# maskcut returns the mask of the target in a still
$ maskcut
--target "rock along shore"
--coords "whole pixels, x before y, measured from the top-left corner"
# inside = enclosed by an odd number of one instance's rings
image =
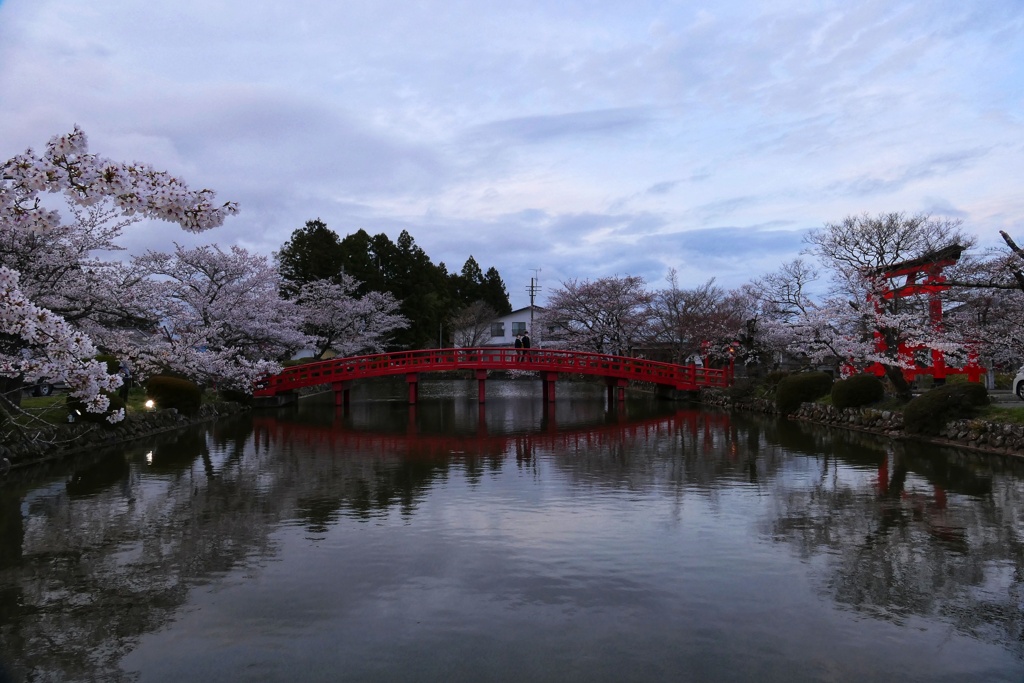
[[[829,405],[814,403],[803,403],[790,418],[824,425],[872,433],[895,439],[912,440],[1024,459],[1024,425],[995,423],[977,419],[955,420],[946,424],[937,437],[907,434],[904,430],[903,417],[901,412],[868,408],[838,409]],[[773,402],[763,399],[753,399],[734,401],[723,393],[712,391],[702,391],[700,401],[705,404],[732,410],[745,410],[768,414],[779,414]]]

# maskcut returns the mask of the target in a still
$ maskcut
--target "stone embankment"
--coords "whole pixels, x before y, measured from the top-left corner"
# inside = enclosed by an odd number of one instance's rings
[[[25,441],[0,444],[0,464],[6,459],[5,467],[20,467],[62,458],[69,455],[93,450],[181,428],[249,410],[245,405],[231,402],[220,402],[202,405],[196,415],[188,416],[171,409],[142,413],[131,413],[120,423],[113,425],[103,425],[82,422],[39,429],[25,429],[31,438]]]
[[[804,403],[790,418],[831,426],[873,433],[896,439],[907,439],[923,441],[984,452],[1024,458],[1024,425],[995,423],[974,419],[965,419],[948,422],[937,437],[907,434],[904,430],[902,413],[896,411],[861,408],[838,409],[829,405],[814,403]],[[769,414],[779,414],[773,402],[762,399],[751,399],[738,402],[723,394],[711,391],[702,393],[701,399],[703,403],[729,409],[744,410]]]

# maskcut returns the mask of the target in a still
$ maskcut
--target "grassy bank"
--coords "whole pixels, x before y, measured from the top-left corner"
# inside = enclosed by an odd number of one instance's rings
[[[14,422],[24,427],[28,427],[42,422],[46,424],[55,426],[67,422],[68,412],[66,406],[67,394],[56,394],[51,396],[41,397],[23,397],[21,404],[21,408],[25,415],[14,415]],[[126,406],[126,414],[145,412],[146,397],[145,388],[137,387],[130,390]]]

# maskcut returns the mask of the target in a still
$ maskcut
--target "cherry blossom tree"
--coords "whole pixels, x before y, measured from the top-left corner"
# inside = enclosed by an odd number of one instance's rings
[[[966,335],[991,367],[1005,370],[1013,370],[1020,366],[1024,357],[1024,295],[1019,291],[1003,289],[971,289],[964,298],[964,305],[947,315],[946,321],[967,330]]]
[[[0,354],[0,377],[25,377],[32,381],[43,378],[63,377],[72,391],[72,395],[81,398],[89,411],[99,413],[108,409],[109,401],[101,392],[115,390],[121,383],[120,379],[106,374],[104,366],[95,361],[83,361],[96,356],[97,350],[88,337],[54,313],[35,305],[20,291],[17,272],[0,266],[0,327],[3,331],[0,341],[8,348],[18,345],[24,353],[16,355],[6,353]],[[112,423],[123,419],[123,410],[118,410],[108,418]],[[12,406],[10,401],[4,401],[0,406],[3,411],[9,411]],[[98,371],[96,365],[101,365],[102,370]]]
[[[863,327],[868,326],[859,340],[862,346],[870,344],[871,352],[853,356],[854,365],[862,361],[879,363],[901,399],[910,399],[911,392],[902,372],[923,359],[911,357],[904,349],[916,349],[917,356],[928,355],[933,349],[955,356],[963,352],[963,339],[956,336],[955,331],[937,326],[929,317],[930,298],[949,298],[945,293],[921,293],[897,296],[892,294],[904,283],[892,281],[884,275],[893,267],[944,252],[955,253],[956,264],[947,268],[947,277],[955,277],[958,271],[970,268],[970,259],[960,260],[961,253],[974,244],[975,239],[962,232],[960,220],[934,219],[926,214],[887,213],[873,217],[866,215],[848,217],[838,223],[830,223],[808,235],[809,249],[833,275],[832,297],[836,302],[829,308],[836,312],[844,310],[839,301],[845,301],[851,311],[849,315]],[[844,339],[851,340],[851,325],[843,325]]]
[[[491,306],[481,300],[477,300],[459,311],[449,319],[448,324],[453,331],[452,336],[455,345],[461,347],[480,347],[491,340],[491,323],[500,316]]]
[[[92,338],[98,345],[107,347],[107,334],[120,330],[153,327],[150,309],[155,291],[146,274],[120,260],[110,260],[110,255],[124,250],[116,242],[123,229],[139,220],[138,215],[128,217],[122,216],[107,198],[94,204],[83,207],[69,201],[66,211],[69,218],[44,234],[0,228],[0,263],[18,272],[22,291],[35,303],[59,315]]]
[[[708,355],[718,358],[726,358],[733,342],[740,337],[751,314],[745,299],[740,292],[728,292],[717,286],[714,277],[692,289],[679,288],[677,272],[673,268],[666,277],[670,287],[653,293],[650,308],[651,341],[668,345],[672,352],[673,362],[682,363],[694,356],[701,357]]]
[[[628,353],[634,345],[650,337],[652,294],[645,289],[645,281],[639,276],[616,276],[590,281],[568,280],[550,294],[547,307],[541,318],[541,324],[559,331],[555,342],[573,349],[619,354]]]
[[[33,382],[45,377],[67,381],[71,395],[83,400],[90,411],[104,412],[109,404],[102,391],[117,388],[121,379],[107,375],[105,364],[92,360],[97,350],[86,333],[47,305],[63,310],[73,319],[84,310],[83,301],[111,300],[110,290],[103,290],[103,282],[116,271],[88,261],[86,254],[93,248],[103,248],[121,228],[140,217],[170,221],[193,233],[219,226],[227,216],[238,212],[235,203],[215,204],[213,190],[192,191],[183,180],[144,164],[115,162],[90,153],[85,134],[76,126],[71,133],[50,139],[41,155],[29,150],[0,164],[0,311],[0,376],[20,385],[21,380]],[[70,223],[49,198],[62,196],[72,208]],[[125,219],[112,224],[102,218],[106,209]],[[126,270],[116,274],[123,282],[132,279]],[[9,410],[11,402],[3,401],[0,406]],[[22,268],[29,274],[22,280]]]
[[[1007,370],[1018,368],[1024,357],[1024,271],[1024,252],[1005,231],[999,231],[1007,247],[991,249],[983,257],[970,261],[971,268],[960,271],[950,283],[955,289],[959,305],[946,316],[949,323],[971,328],[971,340],[990,366]]]
[[[315,358],[320,358],[330,349],[343,356],[384,351],[394,332],[407,326],[409,321],[398,312],[400,304],[390,293],[371,291],[361,296],[356,295],[361,284],[352,276],[342,274],[332,280],[317,280],[301,286],[296,301],[303,317],[304,329],[312,340]]]
[[[753,283],[760,302],[759,330],[768,345],[791,354],[803,355],[810,363],[829,361],[862,369],[877,362],[900,396],[910,398],[910,388],[902,372],[922,362],[930,364],[932,350],[939,350],[952,361],[965,358],[968,339],[962,326],[934,321],[929,312],[933,297],[949,302],[950,294],[904,287],[904,283],[891,280],[886,274],[895,266],[939,254],[949,254],[956,265],[948,269],[951,277],[972,267],[971,259],[957,260],[974,240],[962,232],[959,221],[935,219],[923,214],[908,216],[899,212],[874,216],[851,216],[808,234],[808,253],[815,256],[831,277],[826,295],[815,301],[807,289],[817,278],[817,271],[798,260]]]
[[[752,281],[747,290],[755,301],[757,325],[757,335],[760,343],[768,349],[777,357],[787,353],[809,355],[815,363],[828,354],[837,355],[839,351],[829,347],[835,316],[815,302],[810,293],[819,278],[819,272],[801,258],[780,266],[779,270],[765,275]]]
[[[126,350],[145,375],[169,369],[181,373],[201,383],[248,391],[255,380],[266,374],[279,371],[280,365],[270,359],[288,357],[310,341],[300,330],[305,315],[297,304],[280,296],[281,280],[277,269],[268,258],[250,253],[237,245],[226,251],[215,245],[189,249],[176,245],[174,254],[149,252],[132,260],[136,267],[157,277],[161,306],[157,313],[159,334],[146,345]]]

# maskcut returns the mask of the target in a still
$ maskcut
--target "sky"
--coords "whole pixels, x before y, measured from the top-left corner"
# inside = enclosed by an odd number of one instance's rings
[[[530,1],[212,0],[0,0],[0,160],[81,126],[93,152],[116,161],[143,161],[239,203],[241,212],[217,229],[195,236],[157,222],[132,226],[121,241],[130,253],[212,243],[272,255],[308,220],[319,218],[342,237],[361,229],[395,238],[406,229],[432,260],[457,273],[470,255],[484,268],[497,267],[515,308],[527,305],[531,277],[539,278],[539,304],[565,281],[642,275],[651,290],[664,288],[671,268],[685,289],[713,279],[724,288],[737,287],[801,255],[805,233],[854,214],[898,211],[961,219],[982,247],[1000,245],[999,229],[1024,240],[1024,0],[815,1]]]

